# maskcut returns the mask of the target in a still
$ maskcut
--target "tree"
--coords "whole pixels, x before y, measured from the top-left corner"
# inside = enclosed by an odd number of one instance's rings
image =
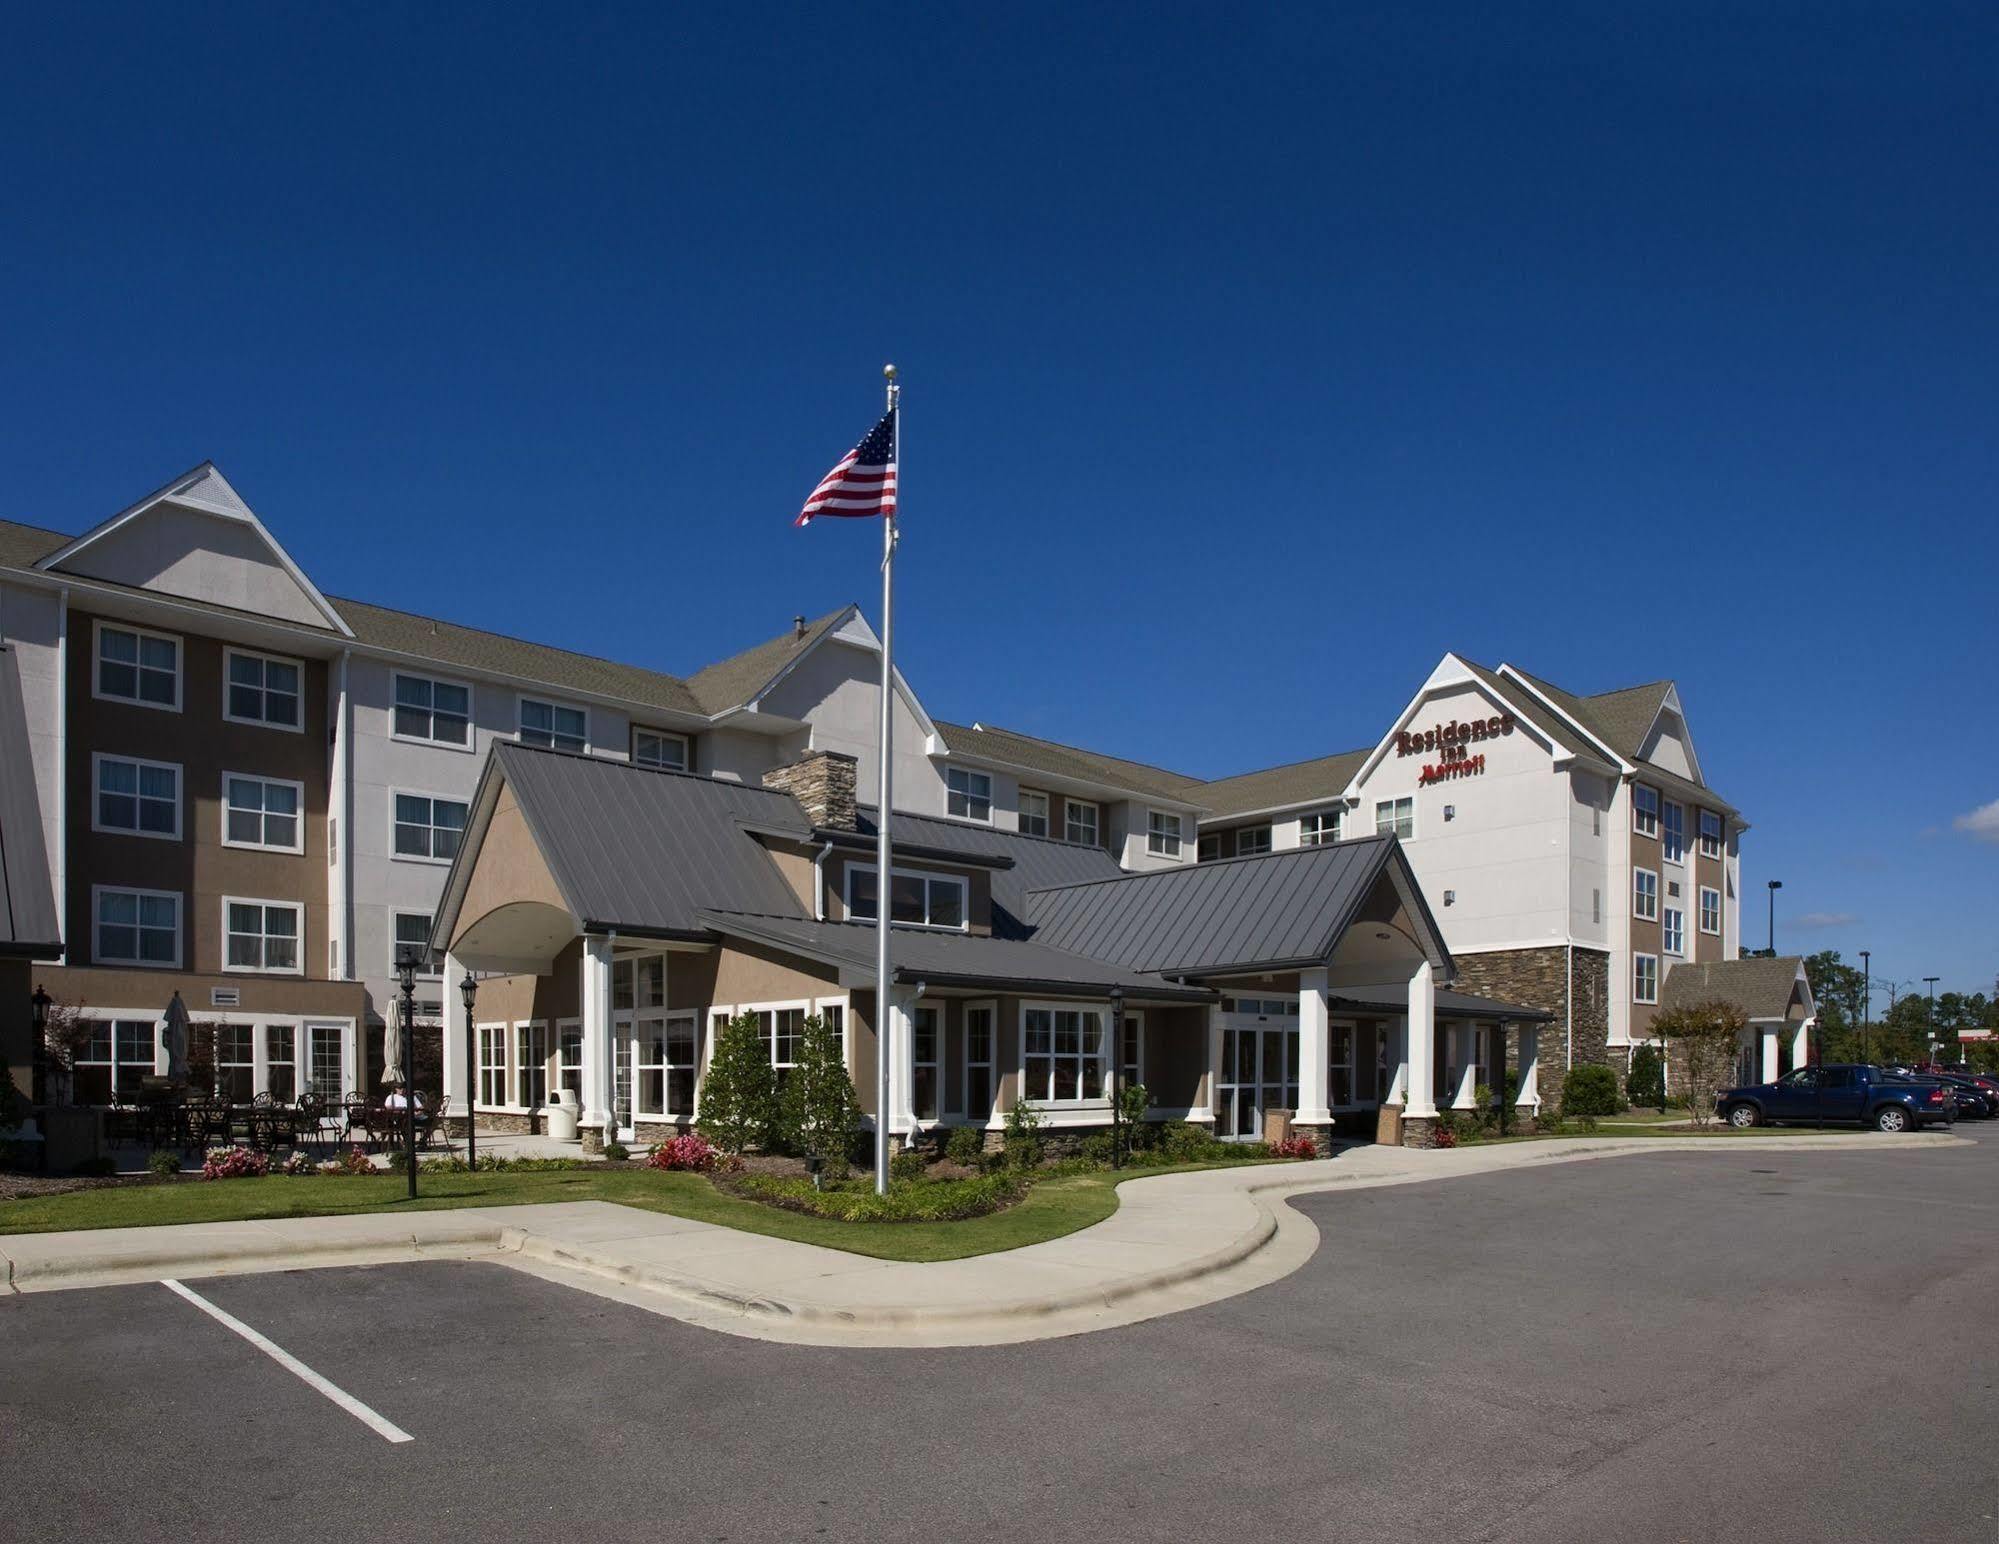
[[[1737,1005],[1715,998],[1656,1014],[1651,1023],[1652,1032],[1683,1050],[1685,1058],[1685,1090],[1693,1123],[1699,1129],[1713,1120],[1715,1095],[1732,1082],[1741,1037],[1748,1019]]]
[[[1628,1099],[1632,1105],[1649,1108],[1663,1108],[1665,1100],[1664,1062],[1658,1050],[1650,1045],[1641,1045],[1632,1054],[1627,1082]]]
[[[835,1177],[843,1177],[860,1114],[858,1098],[845,1063],[840,1036],[817,1014],[804,1020],[795,1060],[784,1082],[780,1102],[780,1125],[783,1144],[797,1156],[821,1156]]]
[[[717,1037],[701,1096],[698,1129],[725,1153],[740,1154],[754,1147],[770,1147],[776,1134],[776,1085],[770,1050],[759,1016],[745,1013],[727,1021]]]

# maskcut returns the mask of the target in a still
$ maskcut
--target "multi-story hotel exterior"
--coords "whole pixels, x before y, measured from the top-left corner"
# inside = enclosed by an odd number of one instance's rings
[[[661,1129],[691,1116],[716,1011],[766,1012],[779,1064],[786,1025],[807,1011],[838,1011],[864,1096],[871,1076],[873,1010],[848,959],[878,889],[862,837],[872,822],[879,643],[856,607],[793,623],[765,643],[681,678],[322,594],[215,468],[204,464],[79,537],[0,523],[0,664],[15,675],[64,954],[39,979],[103,1028],[78,1077],[86,1096],[115,1100],[159,1061],[153,1028],[171,992],[217,1029],[218,1068],[237,1092],[339,1094],[371,1083],[398,950],[425,953],[424,1003],[452,1044],[476,1046],[475,1088],[447,1054],[446,1091],[495,1124],[528,1125],[563,1086],[579,1094],[587,1125]],[[1737,955],[1740,817],[1706,787],[1671,683],[1578,699],[1517,670],[1446,660],[1370,749],[1213,782],[984,725],[937,723],[898,679],[895,778],[911,873],[893,875],[892,913],[936,962],[908,1004],[910,1062],[897,1070],[897,1129],[956,1119],[997,1124],[1006,1101],[1038,1086],[1062,1124],[1101,1117],[1109,1063],[1152,1088],[1160,1111],[1250,1136],[1274,1107],[1311,1126],[1372,1130],[1381,1107],[1421,1123],[1517,1066],[1525,1106],[1572,1061],[1624,1062],[1676,963],[1724,963]],[[582,868],[614,870],[633,847],[622,800],[684,839],[597,907]],[[1326,908],[1222,948],[1238,889],[1274,884],[1268,920],[1315,893]],[[604,832],[550,831],[552,786],[603,802]],[[1132,1013],[1125,1034],[1090,1036],[1112,990]],[[465,968],[486,977],[469,1027],[455,985]],[[659,870],[710,877],[714,893],[660,889]],[[978,962],[955,973],[934,950],[955,935]],[[1352,847],[1329,867],[1302,849]]]

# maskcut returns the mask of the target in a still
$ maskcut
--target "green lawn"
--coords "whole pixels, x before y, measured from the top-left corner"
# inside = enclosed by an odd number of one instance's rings
[[[589,1200],[608,1201],[875,1257],[906,1261],[948,1260],[1018,1248],[1076,1231],[1109,1216],[1117,1207],[1116,1185],[1124,1180],[1177,1170],[1158,1168],[1054,1176],[1037,1182],[1022,1201],[1007,1210],[979,1218],[939,1223],[852,1224],[790,1212],[724,1194],[697,1174],[594,1168],[566,1171],[419,1176],[419,1200],[408,1201],[404,1177],[291,1177],[118,1186],[0,1202],[0,1234],[523,1204]],[[1214,1165],[1179,1165],[1180,1171]]]

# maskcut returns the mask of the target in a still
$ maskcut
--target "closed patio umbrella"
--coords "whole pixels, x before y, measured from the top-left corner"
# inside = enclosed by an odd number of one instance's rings
[[[396,1002],[385,1017],[383,1038],[385,1070],[383,1076],[384,1084],[401,1087],[408,1082],[403,1066],[408,1056],[408,1039],[403,1020],[402,1004]]]
[[[167,1057],[167,1077],[173,1081],[185,1083],[188,1079],[189,1013],[181,996],[176,989],[163,1017],[162,1041]]]

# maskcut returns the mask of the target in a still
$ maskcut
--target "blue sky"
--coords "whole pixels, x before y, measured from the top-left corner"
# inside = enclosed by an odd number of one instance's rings
[[[1999,17],[1989,6],[1821,4],[945,7],[45,7],[12,18],[0,103],[8,191],[0,239],[0,516],[76,530],[211,456],[325,588],[682,672],[853,598],[876,609],[872,532],[787,524],[806,490],[878,412],[881,362],[896,359],[907,382],[899,657],[934,713],[997,722],[1214,776],[1372,742],[1445,650],[1516,663],[1580,692],[1677,678],[1711,782],[1749,814],[1745,890],[1782,877],[1779,945],[1873,950],[1877,977],[1989,990],[1999,963],[1999,807],[1980,835],[1957,824],[1999,800],[1994,618],[1999,206],[1991,197]]]

